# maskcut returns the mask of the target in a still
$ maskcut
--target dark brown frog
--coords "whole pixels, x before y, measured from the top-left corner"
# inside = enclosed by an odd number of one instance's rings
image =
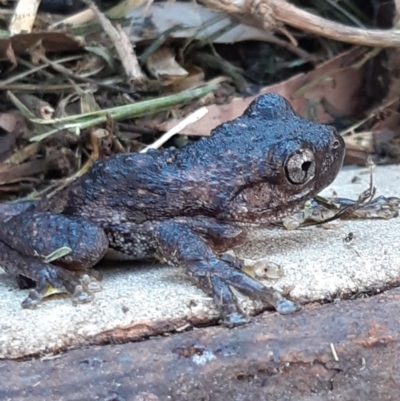
[[[38,305],[49,286],[66,288],[76,302],[86,302],[92,297],[80,278],[106,254],[110,248],[137,259],[158,258],[172,265],[181,266],[198,286],[211,295],[220,309],[225,324],[232,325],[243,323],[245,319],[230,288],[233,287],[249,297],[259,299],[271,305],[280,313],[291,313],[297,309],[294,303],[252,278],[220,256],[223,251],[236,246],[245,240],[247,231],[254,225],[266,225],[277,222],[303,205],[304,201],[312,197],[332,182],[340,169],[344,156],[344,141],[332,127],[308,121],[297,115],[286,100],[277,94],[267,94],[256,98],[241,117],[217,127],[210,137],[203,138],[179,150],[152,151],[144,154],[120,154],[95,163],[89,172],[49,199],[45,198],[35,204],[2,205],[3,221],[0,225],[0,265],[9,273],[30,278],[36,282],[36,287],[22,305],[27,307]],[[50,264],[44,258],[61,247],[69,247],[72,252]]]

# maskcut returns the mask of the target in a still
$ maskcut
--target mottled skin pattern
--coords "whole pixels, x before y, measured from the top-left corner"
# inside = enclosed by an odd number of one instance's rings
[[[36,288],[24,302],[24,306],[31,307],[39,303],[49,284],[56,288],[65,286],[77,303],[86,301],[91,298],[79,280],[81,275],[97,263],[110,248],[139,259],[155,257],[173,265],[182,266],[195,283],[212,296],[220,309],[225,325],[242,324],[245,320],[230,287],[234,287],[247,296],[263,300],[283,314],[296,311],[296,306],[277,292],[267,288],[220,257],[220,253],[245,241],[247,229],[256,224],[271,224],[302,206],[303,202],[315,195],[332,182],[342,165],[344,154],[344,142],[332,127],[308,121],[298,116],[281,96],[268,93],[255,100],[241,117],[217,127],[211,135],[179,150],[154,151],[143,154],[119,154],[102,161],[96,162],[89,172],[50,199],[43,198],[38,204],[2,205],[0,212],[7,217],[0,226],[0,265],[12,274],[25,276],[37,282]],[[44,263],[44,257],[62,246],[69,246],[73,252],[52,263]]]

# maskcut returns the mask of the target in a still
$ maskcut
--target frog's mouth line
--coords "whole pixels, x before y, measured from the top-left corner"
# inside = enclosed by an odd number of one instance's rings
[[[280,193],[273,186],[269,186],[263,181],[250,184],[236,192],[231,198],[229,205],[223,210],[234,210],[233,214],[222,216],[222,220],[230,221],[242,226],[266,226],[277,222],[302,208],[305,202],[309,200],[320,191],[314,187],[306,186],[312,180],[312,176],[308,181],[300,185],[296,185],[303,188],[299,191],[286,196],[284,192]],[[239,201],[235,206],[235,200]],[[295,185],[291,184],[291,186],[295,187]],[[221,215],[225,214],[222,211]]]
[[[263,217],[262,215],[258,216],[254,216],[252,219],[239,221],[234,221],[235,224],[242,227],[255,227],[260,228],[267,227],[273,225],[277,223],[281,223],[284,218],[293,214],[301,209],[305,205],[302,202],[286,209],[277,211],[273,209],[268,210],[272,213],[267,216]]]

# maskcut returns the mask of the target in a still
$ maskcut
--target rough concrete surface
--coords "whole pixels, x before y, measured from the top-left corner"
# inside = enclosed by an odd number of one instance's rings
[[[0,271],[0,358],[21,358],[29,355],[50,353],[67,347],[81,344],[136,339],[185,327],[189,324],[206,323],[217,316],[211,300],[201,291],[192,285],[180,269],[150,265],[135,267],[117,264],[115,268],[104,268],[103,291],[96,294],[93,303],[74,307],[69,298],[63,297],[46,301],[36,310],[23,310],[19,305],[28,293],[18,289],[10,277]],[[400,279],[400,217],[389,221],[380,220],[346,221],[339,228],[328,230],[315,227],[289,232],[281,229],[267,230],[255,230],[250,239],[240,251],[240,255],[255,258],[268,256],[270,260],[282,266],[285,275],[282,279],[273,282],[276,288],[285,289],[292,287],[290,296],[301,301],[330,299],[340,294],[360,291],[374,287],[382,288]],[[369,176],[364,169],[347,168],[342,170],[336,182],[322,193],[330,195],[334,189],[339,196],[354,198],[368,186]],[[400,196],[400,166],[395,166],[376,167],[374,179],[379,195]],[[261,306],[246,299],[243,304],[249,313]],[[354,234],[354,239],[348,244],[344,240],[350,231]],[[362,181],[351,182],[356,174]]]
[[[24,401],[60,400],[65,401],[100,400],[105,401],[338,401],[398,401],[400,396],[400,323],[397,317],[400,306],[400,290],[398,288],[371,298],[331,303],[322,306],[308,305],[300,312],[292,315],[264,314],[253,319],[251,323],[235,329],[214,326],[141,342],[114,345],[83,347],[52,358],[23,361],[0,361],[0,400]]]

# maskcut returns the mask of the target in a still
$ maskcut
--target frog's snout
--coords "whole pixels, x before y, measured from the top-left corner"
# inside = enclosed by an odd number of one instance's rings
[[[330,147],[331,152],[333,157],[336,162],[338,171],[339,171],[342,166],[344,160],[345,154],[345,142],[342,136],[338,133],[336,129],[332,127],[333,135],[333,136]]]
[[[326,187],[332,183],[336,177],[342,167],[345,155],[345,144],[344,140],[334,127],[329,127],[331,132],[331,137],[327,147],[325,147],[325,150],[322,154],[322,161],[321,165],[322,177],[320,177],[320,184],[321,188]]]

